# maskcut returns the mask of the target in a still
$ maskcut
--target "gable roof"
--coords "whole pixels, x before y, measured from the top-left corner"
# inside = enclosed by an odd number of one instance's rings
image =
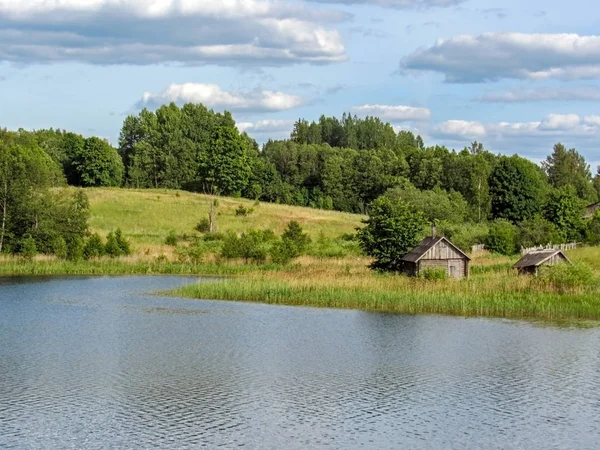
[[[513,268],[519,269],[529,267],[538,267],[553,257],[559,254],[568,262],[571,263],[570,259],[560,250],[548,249],[550,250],[546,250],[538,251],[531,252],[522,257],[518,262],[513,265]]]
[[[435,237],[429,236],[424,239],[421,243],[401,259],[402,261],[415,263],[424,257],[427,252],[438,244],[443,240],[446,244],[454,249],[468,260],[470,260],[470,257],[444,237]]]
[[[600,202],[596,202],[585,207],[586,211],[584,218],[585,219],[587,219],[593,217],[594,214],[597,209],[600,209]]]

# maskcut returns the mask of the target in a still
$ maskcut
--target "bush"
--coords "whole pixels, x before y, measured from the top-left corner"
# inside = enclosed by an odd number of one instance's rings
[[[83,251],[83,257],[87,260],[99,257],[104,255],[105,247],[100,236],[94,232],[88,239],[85,244]]]
[[[104,247],[104,253],[109,256],[113,258],[117,257],[121,255],[121,249],[120,249],[115,236],[113,232],[109,232],[107,236],[107,241]]]
[[[122,255],[131,255],[132,253],[131,247],[129,242],[123,235],[121,229],[118,228],[115,232],[115,238]]]
[[[591,219],[587,223],[585,232],[586,242],[592,245],[600,245],[600,211],[597,211]]]
[[[235,211],[235,215],[244,217],[249,215],[253,213],[255,209],[251,208],[246,208],[245,206],[241,205],[239,205]]]
[[[442,268],[437,268],[429,267],[421,270],[418,277],[429,281],[438,281],[448,279],[448,274],[447,270]]]
[[[560,243],[563,239],[556,226],[551,222],[538,215],[537,215],[532,218],[524,221],[518,225],[519,231],[518,246],[525,248],[533,247],[541,245]]]
[[[473,246],[485,243],[489,233],[489,228],[487,224],[481,223],[451,224],[447,222],[438,223],[438,230],[440,234],[446,237],[453,242],[453,244],[465,252],[470,252]]]
[[[270,246],[274,238],[274,233],[270,230],[251,230],[242,234],[238,237],[234,232],[228,232],[224,240],[221,252],[221,256],[228,259],[244,258],[247,262],[251,261],[256,262],[264,262],[269,252]]]
[[[280,264],[284,265],[289,263],[297,256],[297,249],[290,241],[284,240],[279,240],[271,247],[270,251],[271,261],[276,264]]]
[[[514,255],[517,251],[517,233],[516,228],[510,221],[503,219],[499,219],[491,223],[488,236],[485,243],[487,249],[493,252],[509,256]]]
[[[20,253],[25,259],[32,260],[37,253],[37,248],[36,243],[33,237],[29,236],[23,240]]]
[[[165,245],[176,247],[178,242],[178,238],[175,232],[176,231],[170,231],[165,240]]]
[[[65,240],[62,236],[58,236],[53,239],[52,244],[52,251],[55,256],[61,259],[66,259],[68,256],[68,249],[67,244]]]
[[[538,281],[553,287],[561,293],[567,293],[573,290],[585,288],[594,285],[597,281],[591,268],[584,264],[578,264],[574,265],[566,264],[561,264],[553,266],[545,266],[541,268]]]
[[[184,264],[188,264],[198,265],[203,263],[208,252],[208,248],[204,241],[200,240],[196,240],[192,245],[185,247],[179,247],[175,249],[175,253],[177,256],[179,261]]]
[[[80,261],[84,258],[85,242],[81,237],[77,236],[71,240],[68,244],[68,250],[67,259],[71,261]]]
[[[196,225],[195,229],[199,232],[204,233],[208,233],[210,230],[210,224],[209,220],[205,218],[205,219],[200,220],[200,222]]]
[[[215,233],[206,234],[202,239],[206,242],[212,242],[221,241],[225,239],[225,235],[221,233],[217,232]]]
[[[318,238],[309,249],[307,253],[312,256],[320,258],[342,258],[351,255],[359,255],[362,253],[359,242],[353,238],[353,235],[343,235],[335,239],[327,238],[322,231],[320,232]]]
[[[286,229],[282,235],[282,240],[285,240],[289,242],[289,245],[295,246],[297,253],[297,257],[301,254],[306,251],[311,242],[311,238],[304,232],[301,226],[297,221],[293,220],[288,223]]]

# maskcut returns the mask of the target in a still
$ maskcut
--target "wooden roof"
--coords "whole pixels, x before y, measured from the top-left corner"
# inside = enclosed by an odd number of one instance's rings
[[[600,209],[600,202],[597,202],[590,205],[586,206],[586,213],[584,217],[584,219],[587,219],[593,217],[596,210],[599,209]]]
[[[465,258],[465,259],[470,260],[470,258],[461,250],[444,237],[435,237],[429,236],[424,239],[421,243],[402,258],[402,261],[415,263],[422,259],[428,251],[443,241],[449,246],[453,248]]]
[[[522,257],[512,268],[520,269],[528,267],[538,267],[553,257],[560,254],[567,262],[571,263],[568,257],[560,250],[549,249],[547,250],[537,251],[531,252]]]

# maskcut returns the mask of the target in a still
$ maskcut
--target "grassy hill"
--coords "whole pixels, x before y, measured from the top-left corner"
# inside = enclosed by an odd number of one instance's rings
[[[195,227],[201,219],[207,218],[210,201],[208,196],[181,191],[169,190],[150,190],[104,189],[85,189],[90,201],[91,209],[90,228],[104,236],[110,231],[120,228],[133,243],[136,248],[161,245],[170,231],[174,231],[178,234],[196,234]],[[218,197],[217,231],[224,232],[230,230],[239,232],[254,228],[269,229],[280,235],[290,220],[297,220],[311,236],[316,237],[322,232],[327,237],[337,237],[345,233],[353,233],[361,223],[363,216],[337,212],[275,204],[258,203],[244,199]],[[235,211],[239,205],[255,209],[252,213],[244,217],[236,216]]]

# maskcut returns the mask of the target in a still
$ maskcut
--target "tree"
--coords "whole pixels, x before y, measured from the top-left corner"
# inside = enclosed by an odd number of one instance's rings
[[[515,155],[511,157],[502,156],[492,171],[489,183],[492,217],[496,219],[506,219],[512,222],[517,223],[532,217],[540,211],[547,189],[547,185],[542,170],[532,162]]]
[[[578,197],[587,201],[595,201],[598,196],[591,183],[592,177],[589,165],[583,156],[573,148],[568,150],[563,144],[559,143],[554,146],[553,153],[547,157],[546,161],[542,162],[542,166],[548,175],[550,183],[554,188],[560,188],[568,186],[572,186],[575,190]]]
[[[73,184],[86,187],[115,186],[120,186],[122,182],[124,169],[121,158],[115,149],[106,141],[96,137],[87,138],[82,149],[76,149],[71,162],[74,174]]]
[[[366,254],[376,259],[371,265],[372,269],[389,272],[399,272],[402,266],[401,259],[413,248],[419,243],[419,239],[426,225],[426,221],[421,213],[414,213],[408,203],[401,201],[395,201],[385,197],[380,197],[369,206],[369,218],[364,222],[366,226],[358,231],[357,235],[361,247]]]
[[[517,229],[510,221],[503,219],[498,219],[491,224],[488,236],[485,243],[487,249],[493,252],[509,256],[515,254],[517,251]]]
[[[551,190],[543,209],[543,214],[545,218],[556,226],[561,236],[562,242],[577,242],[581,237],[583,229],[583,211],[584,205],[577,195],[574,187],[568,185],[560,188]]]

